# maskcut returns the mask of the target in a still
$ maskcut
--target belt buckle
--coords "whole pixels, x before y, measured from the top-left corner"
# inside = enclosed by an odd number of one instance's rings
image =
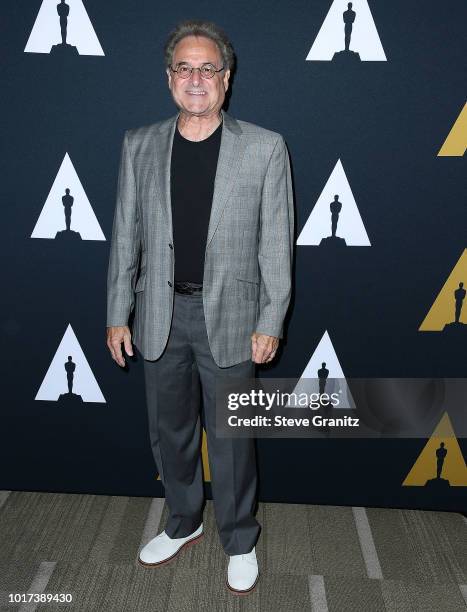
[[[175,283],[175,290],[179,293],[188,295],[192,295],[193,294],[195,289],[192,287],[186,282],[179,282]]]

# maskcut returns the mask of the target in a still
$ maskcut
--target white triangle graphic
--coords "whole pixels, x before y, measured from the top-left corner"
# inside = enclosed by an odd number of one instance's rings
[[[83,402],[89,402],[106,403],[106,402],[72,328],[69,324],[34,400],[58,401],[61,395],[66,395],[63,399],[65,404],[73,396],[69,394],[65,364],[70,363],[69,356],[71,356],[71,363],[75,365],[72,375],[72,392],[78,403],[80,397]]]
[[[55,238],[57,233],[66,231],[65,207],[63,198],[72,198],[70,230],[79,234],[83,240],[93,240],[106,241],[105,237],[70,158],[67,152],[65,155],[38,219],[31,235],[32,238]],[[69,195],[65,192],[69,189]]]
[[[338,217],[336,236],[344,239],[347,246],[372,246],[369,239],[340,159],[339,158],[304,226],[297,239],[297,245],[319,245],[322,239],[329,237],[332,233],[330,204],[334,201],[335,194],[339,196],[338,201],[343,204]]]
[[[332,61],[334,53],[345,50],[345,41],[343,13],[348,10],[348,0],[334,0],[306,58],[309,61]],[[349,49],[358,53],[361,61],[387,61],[367,0],[357,0],[352,3],[352,10],[356,13],[352,28]]]
[[[66,29],[67,34],[66,39],[67,44],[75,47],[80,55],[105,56],[82,0],[65,0],[69,8]],[[27,43],[24,52],[37,53],[50,53],[52,45],[62,44],[60,18],[56,8],[61,0],[43,0]]]
[[[293,391],[298,395],[302,393],[320,393],[319,373],[322,368],[328,370],[327,377],[328,381],[324,389],[325,394],[337,393],[339,398],[339,403],[334,408],[345,408],[343,409],[355,408],[355,404],[350,391],[346,383],[345,376],[327,330],[326,330],[303,372]],[[292,398],[287,406],[293,408],[299,408],[301,404],[295,404]]]

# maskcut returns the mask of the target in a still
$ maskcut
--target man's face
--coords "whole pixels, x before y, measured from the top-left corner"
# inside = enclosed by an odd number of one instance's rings
[[[198,70],[193,71],[189,78],[183,79],[167,68],[168,83],[174,100],[177,106],[188,114],[201,116],[219,112],[225,99],[225,93],[228,89],[229,69],[218,72],[210,79],[203,79]],[[217,70],[223,66],[222,59],[218,46],[211,40],[205,37],[187,36],[176,44],[173,55],[172,67],[175,68],[180,63],[185,62],[194,67],[199,67],[206,63],[211,63]]]

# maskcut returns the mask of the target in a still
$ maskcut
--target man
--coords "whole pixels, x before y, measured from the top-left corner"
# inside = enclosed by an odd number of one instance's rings
[[[196,402],[192,400],[192,368],[196,363],[202,390],[215,515],[221,542],[229,558],[227,585],[230,591],[244,593],[254,588],[259,576],[255,547],[261,529],[253,514],[257,482],[254,438],[217,438],[215,431],[215,381],[223,377],[254,378],[256,363],[269,363],[276,354],[290,297],[293,238],[293,199],[288,155],[282,135],[233,118],[222,110],[234,59],[233,48],[224,33],[212,22],[190,21],[181,23],[169,36],[165,49],[168,85],[179,113],[167,120],[125,132],[122,152],[108,274],[107,344],[114,360],[123,367],[122,342],[128,355],[133,355],[132,337],[127,323],[134,306],[133,342],[143,358],[151,445],[165,491],[169,515],[165,530],[141,549],[139,561],[147,566],[155,566],[174,558],[184,546],[198,541],[203,533],[202,516],[203,490],[199,416]]]

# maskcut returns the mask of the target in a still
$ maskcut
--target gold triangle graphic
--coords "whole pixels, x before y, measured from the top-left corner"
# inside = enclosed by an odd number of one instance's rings
[[[449,486],[467,486],[467,467],[464,458],[447,412],[445,412],[430,438],[416,460],[413,466],[403,482],[401,486],[425,486],[428,481],[436,481],[437,473],[437,450],[444,448],[447,451],[442,465],[440,477],[449,483],[443,490],[449,489]],[[441,493],[441,488],[436,487]]]
[[[211,482],[210,469],[209,464],[208,451],[207,438],[206,433],[203,427],[202,434],[202,450],[201,448],[202,456],[202,460],[204,479],[205,482]],[[156,480],[161,480],[160,475],[158,475]]]
[[[464,250],[459,259],[445,283],[435,300],[429,311],[419,328],[419,331],[443,331],[445,325],[455,321],[455,305],[456,307],[455,292],[460,288],[459,283],[463,282],[463,289],[467,289],[467,249]],[[467,297],[463,299],[459,320],[460,323],[467,324]]]
[[[437,156],[463,156],[467,147],[467,104],[466,102],[458,117],[450,131]]]

